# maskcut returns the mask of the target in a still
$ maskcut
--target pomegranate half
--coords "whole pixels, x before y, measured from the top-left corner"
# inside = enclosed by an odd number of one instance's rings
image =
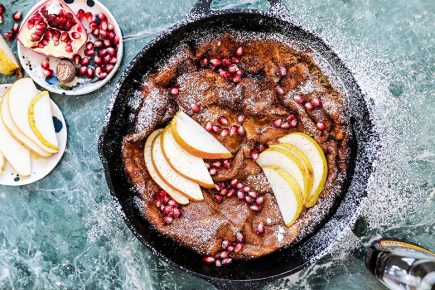
[[[87,41],[88,37],[86,30],[74,13],[63,1],[55,0],[49,0],[44,2],[30,15],[22,26],[17,38],[24,46],[39,54],[61,58],[67,58],[71,59]]]

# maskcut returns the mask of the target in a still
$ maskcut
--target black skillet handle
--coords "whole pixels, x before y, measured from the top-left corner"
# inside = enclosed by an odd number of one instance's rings
[[[215,279],[211,279],[207,281],[209,282],[219,290],[260,290],[264,288],[268,283],[269,282],[263,281],[248,281],[250,282],[242,281],[228,281]]]
[[[211,7],[213,0],[198,0],[192,9],[189,14],[189,16],[195,17],[196,16],[206,16],[210,14],[212,10]],[[284,18],[288,18],[290,17],[290,13],[288,9],[284,3],[283,4],[283,0],[268,0],[269,4],[270,2],[270,7],[269,12],[270,12],[276,17]]]

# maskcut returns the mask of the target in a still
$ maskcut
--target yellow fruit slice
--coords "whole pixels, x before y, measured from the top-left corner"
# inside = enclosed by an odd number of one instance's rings
[[[1,34],[0,36],[0,74],[6,75],[10,75],[14,73],[19,67],[19,65],[12,51],[2,36]]]
[[[54,126],[52,119],[51,104],[51,100],[47,91],[43,91],[36,95],[31,102],[29,106],[28,113],[29,123],[31,128],[33,132],[36,136],[41,142],[43,144],[49,148],[58,151],[59,149],[57,138]]]

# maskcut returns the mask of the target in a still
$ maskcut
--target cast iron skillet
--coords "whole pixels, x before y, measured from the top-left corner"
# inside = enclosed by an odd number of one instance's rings
[[[145,47],[134,59],[124,73],[115,90],[104,128],[100,137],[99,150],[109,188],[114,199],[120,209],[126,223],[140,241],[155,254],[173,266],[210,282],[220,289],[233,289],[258,288],[275,279],[297,272],[326,254],[339,239],[342,232],[353,225],[360,209],[362,200],[366,195],[366,187],[375,157],[377,138],[372,127],[368,110],[361,91],[351,73],[332,50],[317,36],[296,24],[281,0],[270,0],[270,11],[244,10],[231,10],[215,11],[210,8],[212,0],[199,0],[186,19],[158,37]],[[236,261],[231,264],[221,268],[204,265],[200,255],[157,233],[144,219],[134,201],[136,193],[132,190],[122,165],[121,150],[121,142],[123,137],[132,131],[133,125],[128,121],[131,108],[127,104],[136,90],[140,90],[144,73],[156,67],[158,61],[172,52],[186,38],[193,33],[205,33],[211,30],[227,30],[225,29],[282,34],[289,38],[298,40],[322,56],[327,62],[337,78],[342,84],[342,92],[346,98],[346,106],[352,125],[353,141],[351,145],[352,155],[349,177],[341,198],[327,220],[310,236],[293,246],[252,261]]]

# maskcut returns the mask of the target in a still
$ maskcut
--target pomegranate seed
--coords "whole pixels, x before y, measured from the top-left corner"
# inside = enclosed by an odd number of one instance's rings
[[[223,181],[220,185],[221,188],[226,188],[227,187],[225,183]]]
[[[232,259],[230,258],[226,258],[222,260],[222,265],[230,264],[232,261]]]
[[[282,123],[282,119],[278,118],[277,118],[273,120],[272,119],[272,123],[273,127],[278,128],[280,128]]]
[[[317,123],[316,126],[319,130],[323,130],[322,131],[326,129],[326,124],[323,122],[321,121]]]
[[[109,23],[107,29],[109,31],[113,31],[114,30],[114,26],[113,25]]]
[[[251,156],[253,160],[257,160],[259,157],[259,153],[255,151],[253,151],[252,153],[251,151]]]
[[[222,203],[223,201],[223,197],[220,195],[216,194],[215,193],[214,198],[217,203]]]
[[[201,66],[205,67],[208,63],[208,59],[207,58],[203,58],[201,61]]]
[[[173,209],[171,206],[165,206],[163,212],[168,215],[172,213]]]
[[[284,129],[289,129],[291,127],[289,122],[285,122],[281,124],[281,128]]]
[[[229,255],[228,251],[223,251],[219,253],[219,257],[222,259],[228,258],[228,253]]]
[[[228,160],[224,160],[223,162],[223,166],[226,168],[230,168],[231,166],[231,162]]]
[[[238,71],[239,68],[238,67],[236,64],[232,64],[228,69],[229,72],[232,73],[236,73],[234,72]]]
[[[161,204],[162,206],[162,201],[160,200],[158,200],[155,202],[156,206],[156,207],[160,208]]]
[[[229,72],[221,70],[219,73],[223,78],[228,79],[232,76],[231,75]]]
[[[45,58],[47,59],[44,59],[41,63],[41,67],[44,69],[49,69],[50,67],[49,59]]]
[[[221,129],[222,128],[218,125],[214,125],[213,124],[212,129],[215,133],[220,133]]]
[[[53,70],[49,69],[44,69],[43,72],[43,74],[45,77],[46,78],[53,76]]]
[[[98,37],[100,35],[100,31],[97,27],[96,29],[92,30],[92,35],[95,35],[93,36]]]
[[[89,23],[89,26],[91,30],[93,30],[97,28],[98,28],[99,25],[98,24],[96,21],[93,21]]]
[[[228,192],[229,191],[225,188],[223,189],[219,192],[220,195],[225,196]]]
[[[89,22],[91,22],[93,18],[93,16],[91,12],[86,12],[85,15],[86,20]]]
[[[171,216],[166,216],[165,218],[164,216],[163,222],[166,224],[171,224],[173,221],[173,217]]]
[[[221,161],[217,161],[211,164],[213,165],[213,166],[217,168],[220,168],[222,166],[222,162]]]
[[[294,101],[295,99],[296,103],[301,104],[304,102],[304,97],[300,95],[296,95],[295,97],[294,95]]]
[[[161,198],[165,198],[167,193],[163,190],[161,190],[158,192],[158,196]]]
[[[242,80],[241,79],[240,75],[235,75],[237,76],[234,76],[233,81],[234,83],[238,83]]]
[[[252,190],[251,189],[249,186],[244,186],[243,189],[244,192],[246,193]]]
[[[108,22],[106,21],[101,21],[100,26],[101,29],[104,30],[108,30]]]
[[[227,197],[230,197],[234,195],[235,191],[234,189],[230,189],[227,194]]]
[[[277,85],[275,88],[275,90],[278,94],[283,95],[285,93],[283,88],[281,86]]]
[[[294,114],[290,114],[286,119],[286,121],[293,121],[291,120],[295,119],[295,115]]]
[[[13,19],[18,22],[19,21],[22,19],[22,13],[21,11],[17,11],[17,12],[13,14]],[[2,14],[1,12],[0,14]]]
[[[260,222],[257,226],[256,232],[258,232],[256,233],[260,235],[264,234],[265,230],[263,222]]]
[[[217,169],[215,168],[210,168],[209,170],[209,174],[212,175],[216,175],[217,173]]]
[[[86,66],[82,66],[81,68],[80,66],[79,73],[79,74],[83,76],[87,74],[87,67]]]
[[[215,66],[220,66],[221,62],[219,59],[215,58],[211,59],[210,58],[210,63]]]
[[[116,35],[113,39],[113,41],[112,41],[114,45],[119,45],[120,41],[120,38],[117,36]]]
[[[229,245],[229,241],[225,239],[222,241],[221,247],[222,249],[226,249]]]
[[[77,66],[81,64],[81,56],[77,54],[73,56],[73,63]]]
[[[243,75],[244,71],[242,69],[238,69],[240,70],[237,70],[236,74],[240,76]]]
[[[100,12],[101,13],[97,13],[99,14],[97,15],[100,20],[106,20],[107,19],[104,13]]]
[[[74,32],[71,34],[72,38],[76,39],[80,39],[81,37],[81,36],[78,32]]]
[[[5,10],[5,8],[3,4],[0,4],[0,15],[4,14]]]
[[[287,68],[286,70],[285,66],[280,66],[279,69],[280,75],[283,76],[287,75]]]
[[[168,205],[173,207],[177,206],[177,202],[175,200],[171,199],[168,201]]]
[[[170,89],[170,94],[174,95],[178,95],[179,93],[179,88],[178,87],[174,87]]]
[[[232,179],[230,183],[230,184],[232,187],[236,187],[237,183],[238,183],[238,179]]]
[[[98,56],[94,56],[94,63],[97,65],[101,65],[102,63],[102,59]]]
[[[244,48],[240,47],[236,50],[236,55],[238,56],[242,56],[243,54],[243,49]]]
[[[237,242],[234,248],[234,252],[241,252],[243,249],[243,244],[242,242],[238,242],[238,244]]]
[[[314,107],[311,102],[308,102],[304,104],[305,108],[309,111],[313,110],[314,108]]]
[[[245,195],[242,191],[238,191],[237,194],[237,198],[241,200],[244,199]]]
[[[239,126],[237,132],[237,134],[241,136],[245,135],[245,130],[243,126]]]
[[[251,198],[256,199],[257,197],[257,193],[253,191],[249,191],[251,192],[248,192],[248,194]]]
[[[109,32],[107,38],[108,39],[112,41],[114,38],[116,36],[114,32]]]
[[[18,23],[14,23],[13,27],[12,28],[12,32],[14,33],[18,33],[19,29],[19,24]]]
[[[94,69],[90,67],[88,67],[87,70],[87,77],[89,78],[93,78],[94,76]]]
[[[290,123],[290,126],[293,128],[297,126],[298,122],[295,118],[294,121],[293,119]]]
[[[179,218],[181,215],[182,214],[180,209],[178,208],[173,208],[173,215],[175,218]]]
[[[266,149],[266,145],[264,144],[259,144],[261,145],[257,145],[259,146],[257,147],[259,152],[261,152],[265,150]]]
[[[212,123],[211,122],[207,122],[205,128],[209,133],[212,129]]]
[[[221,116],[218,118],[218,122],[222,125],[228,125],[228,120],[225,116]]]
[[[229,245],[227,249],[230,253],[231,252],[234,251],[234,246],[233,245]]]
[[[215,258],[210,256],[208,256],[204,258],[203,261],[204,263],[209,264],[213,263],[215,262]]]
[[[245,116],[243,114],[239,114],[237,118],[238,123],[242,124],[245,120]]]
[[[94,49],[86,49],[84,52],[85,55],[89,57],[92,57],[93,56],[95,52]]]
[[[225,137],[229,135],[229,129],[225,128],[224,127],[220,133],[220,136],[223,137]]]
[[[111,44],[110,40],[106,39],[102,41],[104,42],[103,43],[105,47],[110,47],[111,45]]]
[[[108,63],[110,63],[111,57],[110,55],[107,55],[103,57],[103,62],[107,64]]]
[[[108,49],[106,50],[109,55],[112,56],[112,57],[117,55],[117,52],[115,48],[111,47],[108,47],[110,48],[106,48]]]
[[[222,60],[222,64],[227,67],[231,65],[231,60],[227,58],[226,58]]]
[[[239,182],[239,184],[238,182],[236,188],[238,189],[242,189],[244,187],[242,183]]]
[[[114,68],[114,66],[112,65],[108,65],[104,66],[104,68],[105,72],[110,73]]]
[[[83,66],[87,66],[89,64],[89,60],[91,60],[87,57],[83,57],[81,61],[81,65]]]
[[[215,67],[214,65],[210,65],[209,67],[212,71],[213,69],[214,71]]]
[[[201,108],[200,106],[196,104],[192,104],[191,107],[192,111],[195,113],[199,113]]]
[[[241,243],[245,242],[244,241],[244,236],[241,232],[237,232],[236,235],[236,240]]]
[[[6,39],[10,40],[13,39],[13,34],[10,32],[6,32],[4,35]]]
[[[113,57],[110,61],[109,63],[114,65],[117,64],[117,58],[115,57]]]
[[[100,29],[99,32],[99,34],[102,39],[106,39],[108,36],[108,32],[104,30]]]
[[[166,194],[163,198],[163,199],[166,205],[169,201],[169,198]]]
[[[238,128],[238,126],[234,125],[233,124],[230,128],[229,134],[230,136],[234,136],[237,132]]]
[[[95,42],[94,45],[96,48],[100,48],[103,47],[104,44],[103,41],[99,40]]]
[[[215,262],[215,266],[217,267],[221,267],[222,265],[221,261],[217,259]]]
[[[264,200],[265,199],[261,196],[259,197],[255,200],[256,204],[260,206],[261,205],[263,204]]]
[[[314,98],[311,100],[311,104],[312,104],[314,108],[320,108],[322,104],[321,103],[320,99],[316,98]]]
[[[216,184],[215,183],[214,188],[216,191],[220,191],[220,188],[218,184]]]
[[[247,196],[245,196],[245,201],[248,205],[252,204],[253,201],[251,197]]]
[[[249,207],[251,208],[250,209],[253,211],[258,212],[260,209],[258,205],[253,205]]]
[[[238,62],[239,64],[239,59],[236,57],[232,57],[232,62],[237,64]]]

